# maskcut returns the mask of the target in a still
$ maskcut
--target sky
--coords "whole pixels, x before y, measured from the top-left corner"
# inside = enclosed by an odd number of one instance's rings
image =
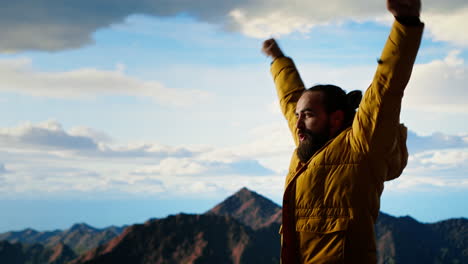
[[[371,81],[393,20],[383,1],[360,0],[356,1],[328,0],[326,6],[320,1],[239,0],[235,1],[133,0],[72,1],[20,0],[5,2],[0,10],[0,188],[0,232],[33,228],[40,231],[69,228],[73,223],[84,222],[99,228],[114,225],[127,225],[182,212],[202,213],[245,186],[281,204],[284,182],[294,145],[285,121],[279,110],[275,89],[269,70],[271,61],[260,52],[263,40],[272,37],[277,39],[285,54],[294,59],[306,86],[322,83],[336,84],[348,91],[357,89],[365,91]],[[462,25],[468,25],[468,2],[464,0],[423,0],[422,20],[425,24],[424,36],[412,76],[404,95],[401,120],[408,128],[409,163],[400,178],[386,183],[380,210],[395,216],[409,215],[421,222],[433,222],[456,217],[468,217],[468,88],[468,34]]]

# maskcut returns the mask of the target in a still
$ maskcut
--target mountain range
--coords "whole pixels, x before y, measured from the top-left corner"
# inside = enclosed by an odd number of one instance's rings
[[[126,227],[113,227],[102,229],[96,229],[84,224],[78,224],[65,231],[38,232],[30,229],[0,234],[0,259],[0,263],[22,264],[27,263],[81,264],[102,263],[235,263],[279,263],[280,239],[278,232],[281,221],[281,207],[270,200],[246,188],[243,188],[203,214],[179,214],[160,219],[151,219],[142,224],[137,224]],[[381,212],[375,227],[378,252],[378,263],[427,263],[432,264],[446,263],[455,264],[468,263],[468,218],[451,219],[429,224],[421,223],[410,217],[394,217]]]
[[[42,232],[31,229],[26,229],[22,231],[14,231],[0,234],[0,241],[6,240],[12,243],[40,244],[48,248],[53,248],[58,244],[62,243],[72,249],[77,255],[85,252],[109,241],[121,233],[125,227],[117,227],[113,226],[102,229],[98,229],[90,226],[84,223],[79,223],[64,231],[59,230]]]

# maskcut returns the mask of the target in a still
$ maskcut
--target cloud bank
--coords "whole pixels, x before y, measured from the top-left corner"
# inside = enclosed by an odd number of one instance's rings
[[[461,50],[457,49],[453,49],[448,52],[444,58],[414,65],[413,71],[402,101],[403,111],[407,109],[427,112],[446,113],[468,113],[468,105],[466,101],[468,94],[466,87],[468,80],[468,67],[462,56]],[[375,70],[375,66],[352,67],[329,67],[321,65],[297,65],[307,85],[325,80],[330,83],[333,83],[348,90],[357,89],[362,89],[368,86],[371,81],[372,74]],[[312,81],[305,79],[310,77]]]
[[[5,167],[5,165],[1,163],[0,164],[0,175],[3,174],[7,173],[8,171]]]
[[[120,67],[113,71],[108,71],[91,68],[86,68],[78,69],[66,72],[45,72],[37,71],[33,69],[31,60],[24,58],[17,59],[6,59],[0,60],[0,91],[11,91],[29,95],[56,98],[93,98],[99,95],[124,95],[145,97],[149,97],[161,104],[177,106],[187,106],[199,102],[208,100],[213,96],[209,93],[204,91],[168,88],[156,81],[145,81],[134,78],[125,74]]]
[[[119,145],[112,141],[111,137],[90,128],[73,128],[66,131],[58,121],[47,121],[39,124],[26,123],[15,127],[0,128],[0,180],[3,184],[0,188],[0,197],[15,197],[19,195],[55,195],[67,197],[71,195],[112,195],[117,197],[128,194],[138,196],[144,195],[185,196],[196,195],[201,192],[208,194],[221,194],[227,191],[235,191],[243,186],[255,187],[273,195],[281,192],[290,156],[294,147],[291,140],[278,140],[290,138],[289,131],[274,125],[255,128],[251,133],[256,139],[248,144],[218,148],[211,146],[192,147],[178,146],[169,146],[148,142]],[[436,134],[429,136],[420,136],[410,131],[408,142],[411,154],[408,166],[404,173],[398,180],[389,182],[386,188],[407,191],[422,188],[438,188],[455,187],[459,189],[468,189],[468,182],[465,176],[468,171],[468,136]]]
[[[275,176],[275,172],[261,164],[255,159],[243,155],[217,156],[211,154],[216,148],[203,146],[198,147],[168,146],[150,142],[132,143],[124,145],[115,144],[107,135],[89,128],[73,128],[66,131],[58,121],[47,121],[39,124],[27,123],[14,127],[0,128],[0,160],[5,162],[0,164],[0,173],[3,184],[0,190],[0,197],[14,196],[20,194],[32,196],[38,193],[63,196],[73,195],[77,193],[99,194],[108,193],[118,196],[124,194],[145,195],[143,194],[155,195],[163,192],[169,195],[184,195],[188,193],[196,193],[204,186],[209,189],[218,186],[217,191],[226,189],[222,182],[232,182],[231,192],[243,185],[236,181],[251,182],[266,181],[266,177]],[[2,164],[8,164],[8,171]],[[107,140],[101,142],[100,137]]]
[[[111,137],[97,133],[92,134],[83,132],[93,131],[92,129],[80,128],[74,128],[69,131],[64,130],[61,124],[54,120],[50,120],[41,123],[35,124],[27,122],[16,127],[8,128],[0,128],[0,145],[3,149],[14,150],[22,149],[25,150],[41,150],[48,153],[66,156],[104,157],[113,158],[151,157],[154,158],[179,157],[189,157],[197,153],[197,150],[192,150],[187,148],[171,147],[155,143],[134,143],[126,145],[114,145],[100,140],[103,136],[107,141]]]
[[[330,0],[326,5],[318,1],[297,0],[288,2],[277,0],[256,0],[220,1],[214,0],[196,1],[174,0],[95,1],[89,0],[76,1],[72,0],[55,1],[38,0],[20,0],[6,2],[0,11],[0,52],[13,52],[27,50],[55,51],[82,47],[84,45],[93,43],[92,34],[98,30],[124,21],[128,16],[136,14],[164,17],[185,14],[201,21],[221,26],[228,30],[240,32],[250,37],[263,38],[273,35],[284,35],[293,32],[308,32],[314,25],[344,21],[349,19],[361,21],[372,20],[387,15],[384,1],[358,0],[360,1]],[[434,39],[448,41],[461,45],[468,44],[468,34],[458,26],[468,23],[468,3],[463,0],[438,1],[434,0],[423,1],[423,9],[427,16],[428,26]]]
[[[401,190],[405,191],[412,190],[432,190],[436,188],[440,189],[447,188],[451,191],[464,190],[468,187],[468,179],[466,176],[468,172],[468,166],[466,165],[468,160],[468,148],[431,150],[418,153],[410,156],[408,166],[401,177],[394,181],[393,180],[386,185],[394,190]]]
[[[430,150],[455,149],[463,149],[468,148],[468,135],[448,135],[441,133],[434,133],[428,136],[421,136],[411,131],[408,131],[408,137],[407,141],[408,147],[410,154],[414,154]]]
[[[404,107],[415,109],[423,109],[431,111],[450,113],[468,113],[468,105],[466,101],[467,92],[466,85],[468,82],[468,68],[463,60],[460,56],[460,50],[452,50],[443,60],[435,60],[425,64],[419,64],[415,66],[411,79],[405,91],[405,96],[403,102]]]

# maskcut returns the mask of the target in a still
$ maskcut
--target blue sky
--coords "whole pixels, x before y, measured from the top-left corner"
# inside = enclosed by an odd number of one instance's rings
[[[0,120],[0,209],[7,216],[0,220],[0,232],[30,227],[40,230],[64,229],[79,221],[99,227],[137,223],[155,217],[183,212],[202,213],[245,185],[280,204],[285,175],[293,146],[287,127],[279,111],[274,88],[269,71],[270,60],[259,52],[265,38],[276,37],[287,55],[294,59],[307,86],[319,83],[334,83],[348,90],[365,90],[372,79],[376,64],[393,20],[385,9],[385,2],[331,0],[332,4],[318,8],[315,1],[297,1],[296,5],[287,5],[281,1],[205,1],[195,5],[185,1],[134,1],[129,5],[122,1],[103,1],[99,7],[94,1],[62,1],[59,6],[56,2],[24,0],[12,2],[0,11],[0,110],[3,114]],[[410,129],[408,143],[411,156],[407,169],[399,179],[387,183],[382,198],[382,211],[395,215],[410,215],[420,221],[432,222],[453,217],[468,217],[468,133],[467,81],[468,35],[460,25],[468,24],[468,2],[453,0],[444,2],[424,0],[422,19],[426,24],[423,42],[404,98],[401,119]]]

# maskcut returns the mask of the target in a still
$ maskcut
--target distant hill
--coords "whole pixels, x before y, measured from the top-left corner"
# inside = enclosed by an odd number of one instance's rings
[[[104,264],[133,263],[242,263],[278,263],[279,241],[276,241],[277,246],[272,246],[271,241],[266,248],[264,242],[271,239],[274,231],[266,229],[261,231],[256,231],[240,223],[232,217],[208,214],[202,215],[194,215],[180,214],[162,219],[149,221],[142,225],[134,225],[126,229],[124,233],[107,244],[99,247],[83,255],[72,263],[74,264],[83,263],[89,264],[96,263]]]
[[[200,215],[178,214],[162,219],[152,219],[143,224],[132,225],[117,236],[123,230],[114,227],[114,238],[83,254],[70,263],[75,264],[161,263],[279,263],[280,240],[278,231],[281,220],[281,207],[270,200],[245,188],[243,188],[204,214]],[[394,217],[381,212],[375,227],[379,264],[411,264],[415,263],[440,264],[457,264],[468,263],[468,218],[452,219],[430,224],[421,223],[408,216],[404,217]],[[58,231],[37,233],[32,230],[25,230],[21,233],[10,232],[1,235],[9,234],[9,238],[25,242],[40,241],[45,244],[52,242],[66,241],[77,248],[91,247],[87,243],[97,243],[97,237],[105,237],[102,230],[94,229],[84,224],[79,224],[65,231]],[[30,247],[17,244],[12,248],[12,244],[3,241],[12,252],[31,252]],[[11,254],[8,250],[0,251],[0,263],[2,263],[2,254]],[[41,253],[42,259],[51,253]],[[27,263],[50,263],[32,261]],[[27,262],[11,262],[22,264]],[[53,262],[59,264],[65,262]]]
[[[13,243],[19,242],[29,244],[41,244],[47,247],[52,247],[52,248],[61,243],[65,244],[72,249],[75,253],[80,254],[85,252],[109,241],[120,234],[124,228],[114,226],[102,229],[98,229],[83,223],[73,225],[71,228],[63,231],[60,230],[41,232],[31,229],[26,229],[22,231],[14,231],[0,234],[0,240],[6,240]]]
[[[243,187],[242,189],[202,215],[194,215],[180,214],[163,219],[151,220],[142,225],[135,225],[127,228],[123,234],[109,242],[83,255],[72,264],[115,263],[236,263],[279,263],[280,244],[278,231],[279,227],[281,208],[270,200]]]
[[[423,263],[434,264],[445,263],[456,264],[468,263],[468,219],[463,218],[459,219],[452,219],[430,224],[423,224],[408,216],[397,218],[384,213],[380,213],[376,226],[377,247],[379,259],[378,263]]]
[[[40,244],[28,244],[24,245],[20,243],[11,243],[7,241],[0,241],[0,263],[9,264],[59,264],[66,263],[76,258],[76,254],[68,247],[62,243],[58,243],[55,247],[51,248],[47,248]]]
[[[178,215],[159,220],[155,220],[133,230],[128,228],[128,233],[93,251],[89,252],[74,263],[126,263],[116,262],[132,255],[127,261],[133,263],[279,263],[279,239],[278,230],[281,219],[281,208],[270,200],[244,187],[204,214],[202,215]],[[378,249],[378,264],[396,263],[400,264],[426,263],[430,264],[449,263],[468,263],[467,255],[468,251],[468,219],[452,219],[432,224],[425,224],[418,222],[410,217],[403,217],[397,218],[381,212],[376,225],[376,237]],[[128,251],[135,245],[140,251]],[[139,241],[152,241],[143,246]],[[144,238],[136,234],[145,234],[150,240]],[[260,260],[255,257],[260,255],[265,257]],[[187,245],[199,245],[191,248]],[[208,234],[218,234],[213,236]]]

